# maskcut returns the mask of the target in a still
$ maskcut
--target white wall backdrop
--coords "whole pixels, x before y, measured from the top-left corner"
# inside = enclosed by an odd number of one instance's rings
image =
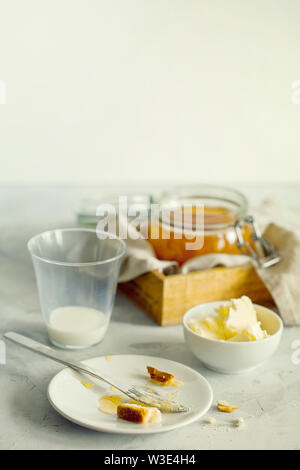
[[[0,80],[5,80],[7,91],[6,104],[0,105],[0,183],[84,182],[119,181],[235,181],[300,180],[300,106],[291,102],[292,83],[300,77],[300,0],[0,0]]]

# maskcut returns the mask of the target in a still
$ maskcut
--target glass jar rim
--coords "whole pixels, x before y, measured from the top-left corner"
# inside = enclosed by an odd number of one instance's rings
[[[162,209],[179,208],[185,206],[194,206],[190,201],[187,205],[184,201],[188,199],[193,199],[195,207],[197,200],[214,199],[224,203],[229,203],[235,206],[235,207],[227,211],[227,215],[231,215],[236,220],[245,217],[248,207],[248,201],[244,194],[237,190],[226,186],[206,184],[199,185],[194,185],[180,186],[176,187],[172,190],[163,193],[158,200],[161,207],[160,212],[159,220],[161,224],[166,223],[162,215]],[[233,226],[234,224],[232,221],[227,223],[211,224],[205,224],[204,230],[215,230],[226,229]],[[168,220],[171,226],[176,228],[180,225],[172,223]],[[188,227],[192,230],[198,229],[196,225]]]

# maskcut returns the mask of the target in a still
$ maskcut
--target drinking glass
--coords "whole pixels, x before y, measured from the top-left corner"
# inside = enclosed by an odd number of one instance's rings
[[[60,229],[44,232],[32,238],[28,243],[28,248],[32,257],[38,288],[42,313],[46,324],[51,342],[56,346],[68,349],[77,349],[94,345],[102,340],[108,327],[113,307],[121,262],[126,250],[126,243],[114,235],[90,229],[80,228]]]

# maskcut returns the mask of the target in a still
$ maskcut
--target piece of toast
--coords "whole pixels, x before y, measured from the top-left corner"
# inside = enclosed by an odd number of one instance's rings
[[[157,424],[161,422],[161,414],[158,408],[152,407],[144,407],[140,405],[125,403],[118,405],[117,410],[117,414],[118,418],[135,423],[145,424],[146,423],[155,423]]]
[[[175,378],[172,374],[165,372],[160,371],[157,369],[153,367],[149,366],[147,366],[148,373],[150,374],[150,380],[155,383],[161,385],[167,386],[172,384],[173,383]]]

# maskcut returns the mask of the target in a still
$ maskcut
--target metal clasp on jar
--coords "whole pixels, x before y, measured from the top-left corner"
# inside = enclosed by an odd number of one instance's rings
[[[259,267],[263,268],[267,268],[276,264],[280,261],[282,257],[278,251],[273,245],[273,244],[263,237],[257,225],[253,216],[248,216],[243,219],[238,219],[234,226],[236,232],[237,238],[237,245],[241,252],[246,255],[252,258],[256,262]],[[255,249],[246,241],[244,239],[242,231],[242,227],[246,224],[250,225],[251,231],[251,236]]]

